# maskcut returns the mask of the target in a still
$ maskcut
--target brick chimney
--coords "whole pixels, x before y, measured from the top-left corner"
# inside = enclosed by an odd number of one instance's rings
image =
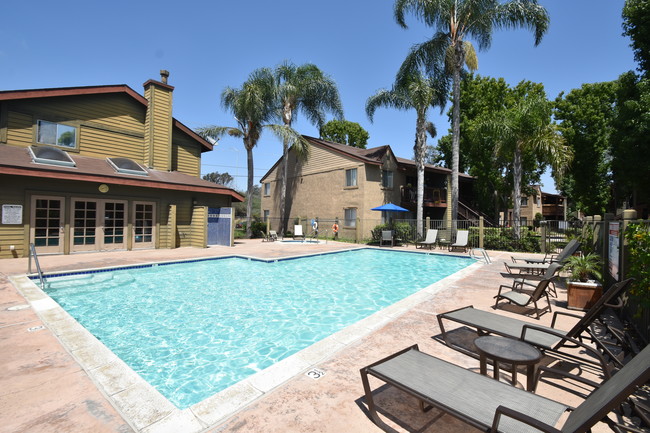
[[[167,84],[169,75],[168,70],[160,70],[161,81],[149,80],[143,84],[144,88],[144,95],[148,102],[145,120],[144,141],[145,139],[145,153],[144,158],[149,168],[165,171],[170,171],[172,167],[172,97],[174,87]]]

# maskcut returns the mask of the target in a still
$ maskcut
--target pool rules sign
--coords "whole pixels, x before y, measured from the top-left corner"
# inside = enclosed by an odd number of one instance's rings
[[[3,204],[2,207],[2,224],[22,224],[23,214],[23,205],[19,205]]]

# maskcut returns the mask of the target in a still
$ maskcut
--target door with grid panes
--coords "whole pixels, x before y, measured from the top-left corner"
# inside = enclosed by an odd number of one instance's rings
[[[65,209],[65,200],[63,197],[45,196],[33,196],[31,202],[30,229],[30,243],[34,243],[37,253],[41,254],[46,253],[64,253],[64,231]]]
[[[71,241],[70,252],[126,249],[127,202],[118,200],[95,200],[74,198],[72,202]]]
[[[146,248],[155,248],[155,203],[151,202],[133,202],[133,249]]]

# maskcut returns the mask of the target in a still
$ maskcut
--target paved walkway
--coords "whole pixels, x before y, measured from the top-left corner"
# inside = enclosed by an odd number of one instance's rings
[[[448,280],[432,295],[415,299],[404,312],[392,316],[372,330],[316,364],[326,374],[318,380],[299,374],[267,392],[231,416],[212,425],[202,425],[204,432],[376,432],[381,431],[367,417],[359,373],[359,369],[389,354],[415,343],[424,351],[478,371],[478,362],[444,346],[434,339],[439,332],[435,314],[471,304],[478,308],[492,311],[493,296],[503,280],[503,260],[509,260],[510,253],[489,252],[494,264],[473,266],[469,271]],[[128,411],[94,384],[93,379],[60,342],[56,333],[45,325],[34,309],[9,281],[9,277],[27,273],[27,259],[0,260],[0,412],[0,432],[143,432],[164,431],[137,425]],[[233,254],[269,258],[346,249],[357,245],[334,243],[314,245],[293,245],[247,240],[238,242],[234,248],[217,247],[205,249],[152,250],[48,256],[41,257],[43,272],[102,267]],[[420,413],[416,402],[390,387],[381,387],[376,396],[386,423],[397,432],[458,432],[473,431],[469,426],[449,416],[435,411]],[[575,406],[582,400],[574,395],[542,384],[537,392]],[[567,293],[560,289],[558,299],[553,301],[553,309],[563,309]],[[528,318],[532,323],[549,324],[552,316],[546,313],[540,321]],[[500,308],[499,313],[520,319],[525,316]],[[183,431],[176,420],[168,424],[168,431]],[[598,425],[594,431],[609,431],[604,425]],[[559,328],[568,329],[572,323],[559,323]],[[525,381],[525,374],[518,379]]]

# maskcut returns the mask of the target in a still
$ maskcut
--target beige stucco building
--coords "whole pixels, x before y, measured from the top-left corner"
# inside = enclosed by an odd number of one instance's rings
[[[172,116],[172,86],[167,83],[168,72],[161,70],[161,79],[144,82],[144,97],[125,85],[117,85],[9,91],[0,91],[0,208],[2,212],[0,227],[0,258],[26,257],[31,243],[39,254],[67,254],[86,251],[127,250],[142,248],[173,248],[181,246],[206,247],[206,224],[208,207],[227,207],[243,198],[234,190],[200,179],[201,153],[212,150],[212,145]]]
[[[389,216],[370,209],[389,203],[395,203],[410,212],[390,215],[402,219],[416,218],[416,169],[414,161],[395,156],[389,145],[367,149],[361,149],[311,137],[304,137],[309,141],[311,150],[308,159],[301,159],[291,150],[289,154],[287,192],[287,229],[291,231],[295,218],[311,220],[327,221],[327,230],[337,218],[341,236],[350,239],[364,239],[370,237],[370,230]],[[450,170],[426,164],[425,173],[424,216],[436,220],[449,219],[448,204],[450,200],[448,187]],[[282,158],[261,178],[262,187],[261,214],[270,221],[271,229],[281,231],[280,205]],[[460,174],[460,198],[471,196],[471,176]]]

